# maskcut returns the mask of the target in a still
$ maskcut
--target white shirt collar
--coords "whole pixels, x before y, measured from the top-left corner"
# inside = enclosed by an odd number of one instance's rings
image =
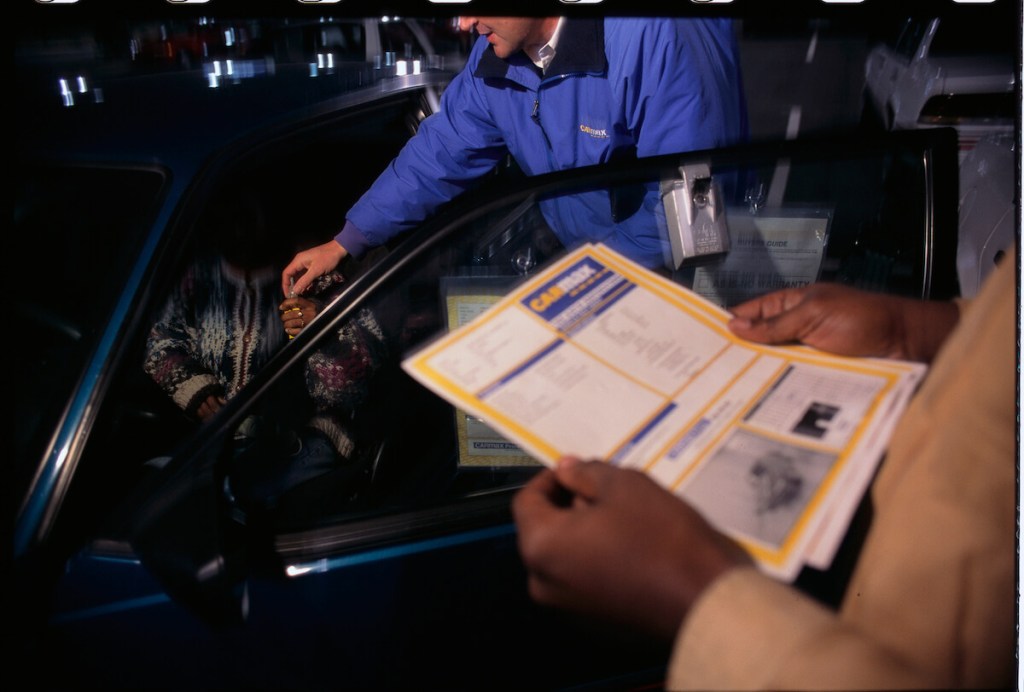
[[[556,52],[557,41],[564,23],[564,17],[560,17],[557,24],[554,32],[548,42],[537,50],[536,55],[530,55],[531,60],[544,72],[553,59]]]

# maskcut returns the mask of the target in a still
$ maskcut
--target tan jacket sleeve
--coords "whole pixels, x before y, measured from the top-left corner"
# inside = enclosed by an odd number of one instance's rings
[[[672,690],[819,689],[905,689],[937,687],[938,683],[873,643],[869,637],[842,622],[835,613],[795,590],[760,573],[754,567],[734,570],[716,581],[698,602],[679,632],[670,666],[667,687]]]
[[[1005,259],[972,302],[962,307],[960,324],[947,340],[897,428],[871,492],[873,511],[870,529],[840,610],[833,611],[750,568],[727,573],[703,593],[677,635],[668,684],[671,689],[784,689],[1011,688],[1015,670],[1016,518],[1018,405],[1016,252]]]

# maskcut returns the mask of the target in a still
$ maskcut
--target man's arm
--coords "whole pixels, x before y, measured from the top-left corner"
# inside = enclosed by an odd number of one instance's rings
[[[442,95],[440,110],[423,121],[415,134],[346,215],[346,223],[333,240],[297,254],[282,274],[282,291],[287,296],[293,279],[295,294],[302,294],[316,277],[334,269],[348,253],[359,258],[366,249],[379,246],[403,232],[410,230],[434,213],[439,206],[461,194],[469,184],[491,170],[505,153],[504,141],[490,117],[485,100],[480,92],[483,87],[472,75],[472,67],[487,43],[483,42],[474,49],[465,69],[454,78]]]
[[[477,180],[492,170],[507,152],[504,135],[494,122],[486,96],[487,86],[471,72],[486,42],[474,49],[467,65],[444,90],[438,111],[422,121],[417,132],[346,215],[346,221],[357,229],[369,247],[376,247],[417,226],[444,204],[459,196]]]
[[[884,648],[868,634],[841,622],[835,614],[792,588],[760,573],[739,546],[711,527],[693,508],[640,472],[597,462],[564,461],[554,470],[542,471],[518,493],[513,503],[519,546],[527,570],[530,595],[539,603],[596,616],[669,640],[676,637],[676,651],[670,667],[667,689],[779,689],[815,687],[823,690],[830,681],[856,689],[935,687],[936,681]]]

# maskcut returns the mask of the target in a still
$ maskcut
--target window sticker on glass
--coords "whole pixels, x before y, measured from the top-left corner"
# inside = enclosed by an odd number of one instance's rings
[[[517,445],[502,436],[481,419],[457,408],[455,414],[459,445],[459,467],[536,466],[541,465]],[[511,286],[508,278],[460,278],[445,278],[442,283],[449,332],[468,323],[499,301]]]
[[[794,209],[761,210],[755,217],[740,209],[730,209],[727,215],[732,248],[722,261],[695,268],[693,291],[722,307],[729,307],[776,289],[804,286],[816,281],[820,272],[827,242],[831,214],[825,211]]]

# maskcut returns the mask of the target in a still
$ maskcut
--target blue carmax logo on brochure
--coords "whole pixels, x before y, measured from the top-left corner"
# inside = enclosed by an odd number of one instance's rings
[[[612,303],[634,284],[591,257],[584,257],[565,269],[548,282],[522,299],[521,303],[556,328],[565,333],[579,327]]]
[[[531,310],[549,319],[560,311],[569,302],[575,299],[579,289],[591,283],[594,278],[607,271],[605,267],[591,258],[584,258],[558,275],[551,281],[527,296],[523,301]]]

